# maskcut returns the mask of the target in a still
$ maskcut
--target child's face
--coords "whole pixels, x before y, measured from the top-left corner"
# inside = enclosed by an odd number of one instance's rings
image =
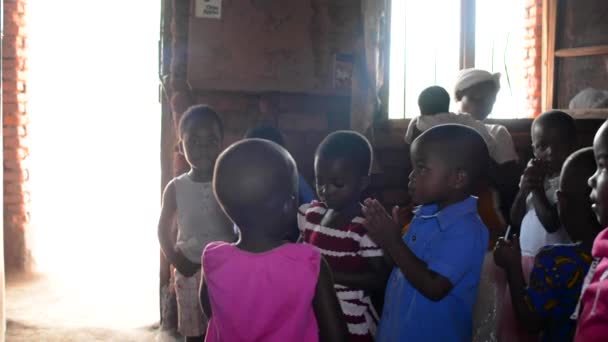
[[[433,153],[434,147],[428,143],[415,141],[411,149],[411,160],[413,169],[409,176],[409,181],[408,188],[413,200],[416,204],[423,205],[433,203],[440,203],[445,200],[450,189],[450,181],[453,171],[445,161],[437,153]]]
[[[608,128],[607,124],[604,124],[597,133],[595,138],[593,147],[597,165],[597,171],[589,180],[589,185],[592,189],[590,197],[593,204],[592,207],[600,224],[604,227],[608,225]]]
[[[217,158],[221,150],[221,134],[218,125],[212,120],[205,120],[192,125],[189,130],[182,135],[182,147],[185,158],[192,168],[202,172],[212,172]]]
[[[321,157],[316,157],[315,162],[316,190],[320,200],[326,203],[329,208],[339,211],[359,202],[361,194],[365,187],[365,181],[366,177],[359,175],[353,162],[345,159],[329,159]]]
[[[570,141],[570,137],[564,137],[558,128],[545,125],[540,123],[536,124],[533,124],[532,133],[532,145],[535,158],[539,159],[547,163],[550,173],[556,173],[560,171],[563,164],[566,159],[573,151],[573,145]]]

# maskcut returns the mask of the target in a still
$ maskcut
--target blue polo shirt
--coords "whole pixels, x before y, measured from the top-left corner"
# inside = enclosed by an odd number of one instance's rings
[[[437,205],[427,205],[419,207],[408,231],[403,240],[416,256],[424,261],[430,269],[448,279],[454,287],[447,296],[439,301],[433,301],[425,297],[410,284],[399,268],[394,268],[387,284],[383,311],[375,341],[384,342],[409,341],[472,341],[472,311],[476,299],[482,264],[488,243],[488,230],[479,217],[477,210],[477,199],[473,196],[465,200],[447,207],[439,211]]]

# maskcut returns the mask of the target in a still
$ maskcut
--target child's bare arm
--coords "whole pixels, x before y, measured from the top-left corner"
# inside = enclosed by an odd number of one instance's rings
[[[550,203],[545,193],[544,189],[536,189],[532,191],[532,202],[537,215],[540,221],[545,229],[548,233],[553,233],[557,231],[560,227],[560,223],[558,214],[556,206]]]
[[[519,231],[523,219],[527,211],[526,204],[527,198],[530,193],[536,190],[544,189],[543,185],[544,177],[540,167],[534,159],[529,162],[522,176],[520,188],[515,198],[511,211],[511,220],[514,227]]]
[[[203,273],[201,273],[201,284],[199,293],[200,303],[202,309],[207,319],[211,318],[212,314],[212,312],[208,294],[208,290],[205,279]]]
[[[166,187],[163,195],[161,213],[158,226],[158,236],[161,249],[169,262],[177,268],[179,272],[186,276],[192,276],[200,267],[200,265],[190,262],[180,251],[175,248],[172,237],[172,224],[176,214],[177,208],[175,186],[173,182],[170,182]]]
[[[413,287],[426,297],[434,301],[438,301],[445,297],[452,290],[453,286],[449,279],[431,270],[426,263],[417,257],[405,244],[401,238],[401,233],[398,224],[391,219],[381,205],[376,200],[366,200],[365,205],[364,212],[366,219],[365,225],[368,230],[374,239],[391,257],[396,267],[400,269],[403,274]]]
[[[494,254],[495,263],[506,271],[513,308],[520,324],[528,331],[532,333],[536,333],[543,329],[543,320],[541,316],[527,305],[525,298],[526,294],[524,289],[526,288],[521,261],[521,251],[517,237],[514,237],[511,241],[507,242],[503,239],[498,241]]]
[[[371,271],[354,273],[334,272],[334,279],[336,283],[346,286],[361,289],[367,291],[383,290],[390,272],[390,267],[384,259],[384,257],[374,257],[372,258],[367,258],[368,263]]]
[[[319,275],[317,283],[316,292],[313,301],[313,307],[317,321],[320,337],[320,341],[336,342],[347,341],[348,332],[347,328],[340,305],[338,301],[334,287],[331,273],[329,267],[324,259],[321,259]]]
[[[521,228],[521,224],[526,213],[526,203],[527,197],[529,193],[520,189],[515,198],[510,212],[511,222],[516,231],[519,232]]]

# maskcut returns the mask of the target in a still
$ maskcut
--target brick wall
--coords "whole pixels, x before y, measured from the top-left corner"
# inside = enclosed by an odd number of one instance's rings
[[[525,76],[527,83],[527,113],[529,117],[534,117],[540,114],[541,110],[541,81],[542,35],[542,0],[526,0],[526,7],[525,11],[526,19],[526,37],[525,50],[526,48],[525,61],[526,71]]]
[[[22,0],[5,0],[4,5],[4,33],[2,61],[3,65],[2,84],[3,97],[4,179],[4,242],[5,264],[8,271],[21,271],[29,268],[31,260],[26,237],[29,220],[28,160],[29,156],[28,143],[28,124],[29,120],[26,105],[27,101],[26,92],[26,75],[27,68],[26,49],[27,45],[25,9],[26,1]]]

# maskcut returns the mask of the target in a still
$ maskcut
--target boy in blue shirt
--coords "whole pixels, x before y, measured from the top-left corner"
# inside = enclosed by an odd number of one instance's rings
[[[399,225],[388,215],[380,203],[372,199],[365,200],[363,211],[366,219],[365,225],[374,241],[384,249],[394,267],[386,288],[384,307],[375,341],[470,341],[472,337],[472,312],[479,284],[481,267],[488,242],[488,232],[477,213],[477,199],[471,195],[476,182],[486,175],[489,158],[487,147],[482,137],[472,129],[461,125],[441,125],[426,131],[411,144],[411,157],[413,170],[410,175],[409,190],[415,203],[420,204],[407,234],[402,239]]]

